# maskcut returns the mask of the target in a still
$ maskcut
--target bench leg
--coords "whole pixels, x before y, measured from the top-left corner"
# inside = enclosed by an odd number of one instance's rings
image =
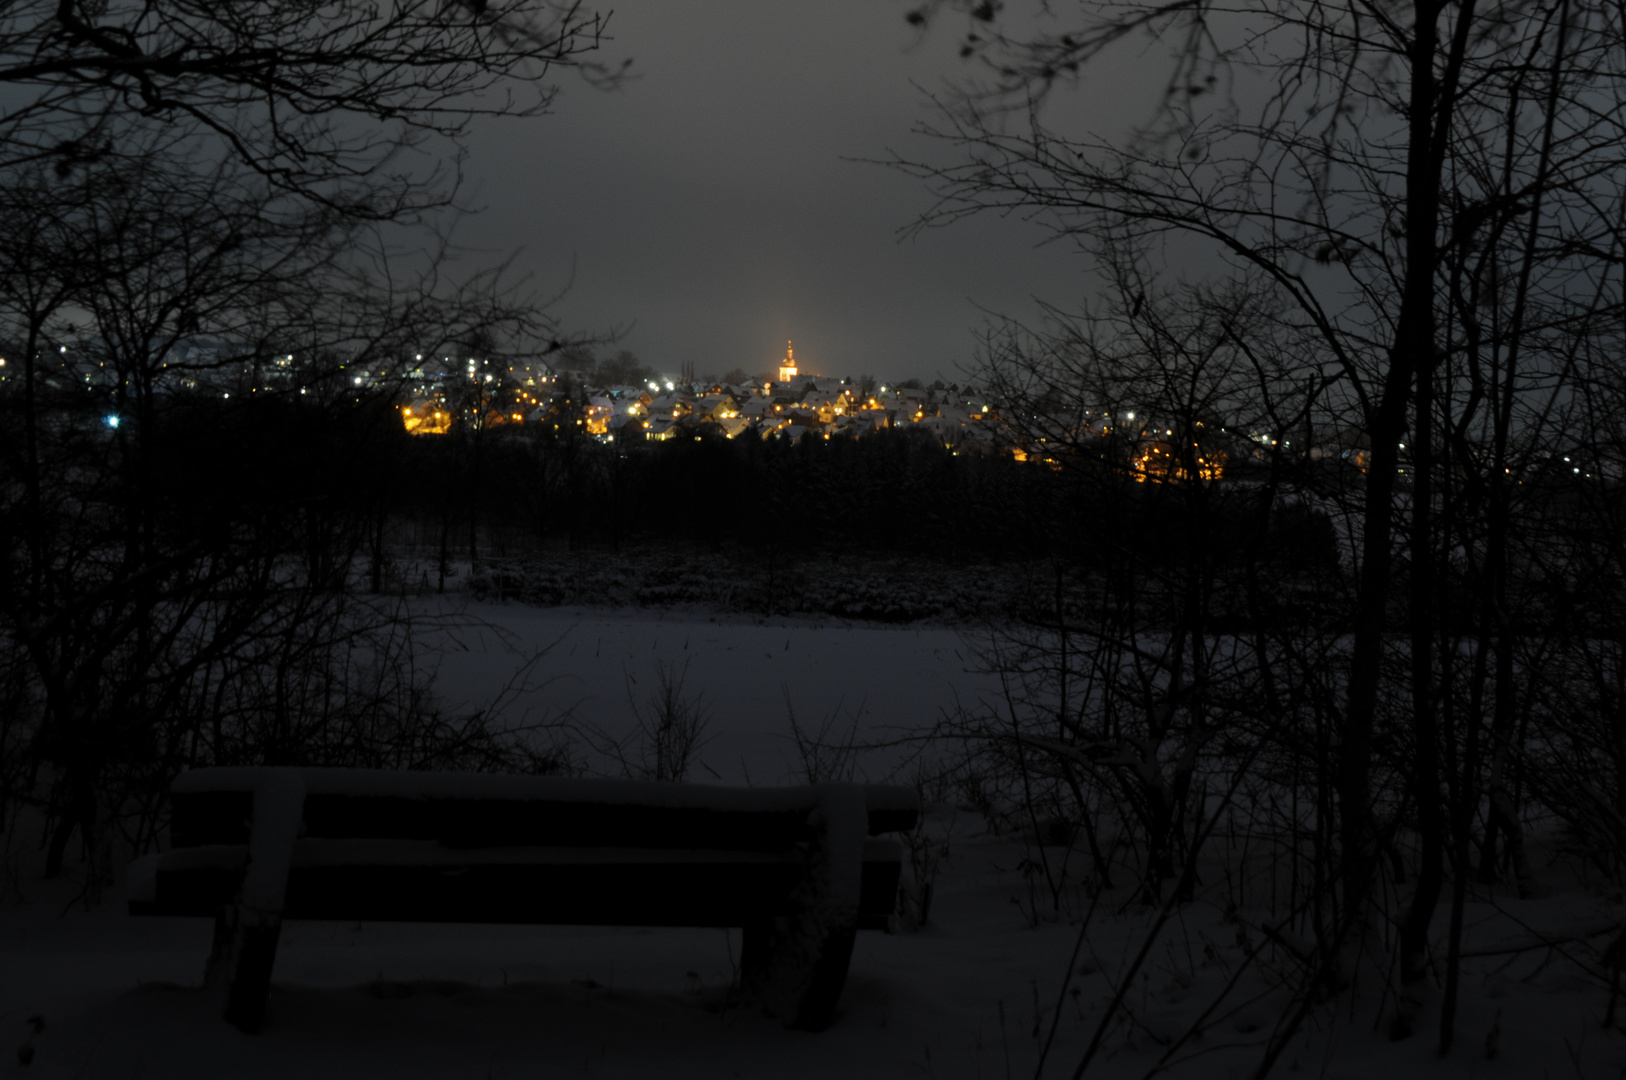
[[[216,916],[213,947],[205,973],[205,990],[221,1003],[223,1018],[246,1033],[256,1034],[262,1026],[281,925],[281,916],[256,911],[239,904],[228,904]]]
[[[819,1031],[831,1023],[848,970],[857,926],[863,848],[867,825],[867,810],[862,789],[855,785],[828,785],[810,822],[813,827],[806,872],[781,913],[744,928],[741,962],[742,987],[747,997],[793,1028]]]
[[[761,1005],[768,1014],[782,1018],[788,1028],[821,1031],[831,1023],[848,971],[857,927],[820,927],[791,915],[744,927],[741,967],[742,984],[747,997]]]
[[[238,897],[217,914],[212,952],[205,973],[205,990],[222,1001],[224,1018],[248,1034],[257,1033],[262,1025],[279,936],[293,849],[303,815],[304,784],[296,770],[274,772],[255,788],[248,860]]]

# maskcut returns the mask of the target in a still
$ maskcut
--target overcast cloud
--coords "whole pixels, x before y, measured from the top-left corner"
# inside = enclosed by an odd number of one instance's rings
[[[926,114],[924,92],[960,70],[949,32],[918,42],[898,3],[804,1],[766,4],[749,0],[688,4],[636,0],[614,6],[610,59],[630,55],[637,78],[616,92],[600,93],[567,78],[552,116],[483,129],[470,162],[471,191],[486,209],[461,235],[489,252],[521,248],[518,264],[547,289],[575,282],[557,309],[571,332],[626,331],[621,344],[661,371],[692,362],[700,373],[768,369],[792,338],[805,368],[833,375],[955,377],[972,360],[981,307],[1020,316],[1033,314],[1033,297],[1071,303],[1083,287],[1078,256],[1063,245],[1040,246],[1046,234],[1031,222],[989,219],[899,242],[898,233],[930,203],[922,184],[887,168],[855,160],[932,152],[911,130]]]

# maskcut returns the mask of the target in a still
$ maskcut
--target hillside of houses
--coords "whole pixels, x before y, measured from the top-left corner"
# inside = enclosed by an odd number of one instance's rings
[[[511,388],[487,390],[481,421],[487,425],[556,431],[573,426],[599,441],[623,445],[713,434],[733,439],[743,434],[825,438],[868,435],[890,427],[928,432],[942,444],[955,449],[988,450],[996,444],[996,424],[975,388],[953,384],[879,384],[796,373],[782,380],[751,378],[731,383],[715,380],[656,380],[639,384],[606,384],[591,381],[590,373],[567,372],[523,376]],[[448,387],[446,379],[425,380],[414,388],[401,410],[407,430],[429,434],[452,429],[459,387]]]

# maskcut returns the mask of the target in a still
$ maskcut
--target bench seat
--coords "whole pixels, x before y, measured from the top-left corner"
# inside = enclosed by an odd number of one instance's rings
[[[296,919],[542,924],[742,927],[761,918],[793,890],[803,872],[804,858],[796,851],[734,851],[666,848],[536,847],[451,848],[437,841],[303,839],[294,845],[281,917]],[[212,916],[235,899],[248,859],[247,844],[211,844],[143,858],[130,866],[127,907],[133,916]],[[895,839],[867,839],[864,846],[858,929],[887,930],[894,913],[903,852]]]
[[[741,990],[791,1026],[818,1029],[830,1023],[845,978],[856,931],[892,927],[902,863],[902,846],[880,835],[914,828],[920,809],[915,791],[899,787],[838,783],[792,788],[748,789],[652,782],[326,768],[204,768],[183,774],[171,785],[171,851],[136,861],[129,875],[129,911],[136,916],[214,916],[216,933],[204,985],[223,998],[225,1018],[249,1032],[261,1027],[282,920],[293,919],[742,928]]]

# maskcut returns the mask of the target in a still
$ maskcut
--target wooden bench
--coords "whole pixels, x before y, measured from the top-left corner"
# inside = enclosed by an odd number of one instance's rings
[[[919,810],[915,791],[898,787],[838,783],[796,788],[750,789],[633,781],[541,778],[489,774],[271,767],[199,769],[181,775],[172,786],[171,851],[139,860],[130,868],[129,909],[133,915],[213,916],[217,923],[204,986],[221,998],[224,1017],[247,1032],[261,1028],[282,919],[742,927],[741,984],[746,996],[791,1026],[815,1030],[828,1026],[847,973],[855,930],[891,928],[901,866],[901,845],[875,836],[914,827]]]

